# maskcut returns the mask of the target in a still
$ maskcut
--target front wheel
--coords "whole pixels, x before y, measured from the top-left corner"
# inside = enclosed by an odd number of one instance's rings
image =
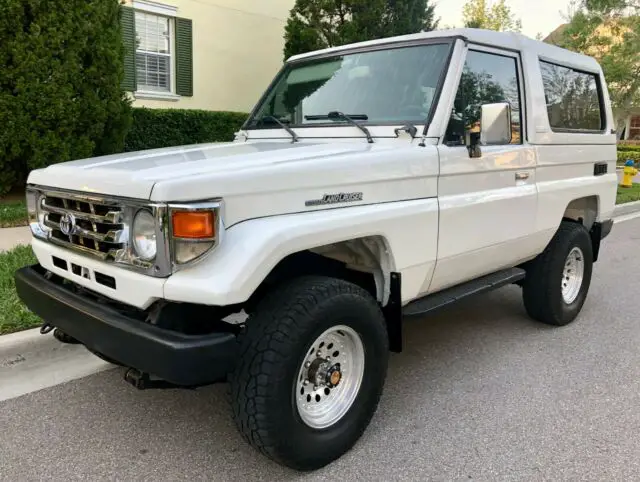
[[[377,408],[385,380],[389,353],[385,321],[377,302],[362,288],[342,280],[322,277],[307,277],[283,287],[265,297],[247,321],[246,331],[241,337],[240,361],[231,378],[232,402],[235,422],[246,440],[270,458],[297,470],[313,470],[324,466],[341,456],[353,446],[367,427]]]
[[[580,224],[572,222],[562,222],[558,231],[543,253],[533,261],[527,270],[527,274],[523,286],[523,295],[525,307],[529,315],[534,319],[547,324],[559,326],[566,325],[572,322],[580,312],[587,296],[591,280],[593,261],[593,253],[591,239],[585,227]]]

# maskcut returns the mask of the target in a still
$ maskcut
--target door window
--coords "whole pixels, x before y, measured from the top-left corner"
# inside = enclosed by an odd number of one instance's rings
[[[511,131],[512,129],[511,144],[518,144],[522,143],[521,132],[521,123],[520,100],[517,63],[515,58],[491,53],[469,50],[456,96],[452,113],[446,133],[445,143],[450,146],[465,145],[465,135],[468,131],[471,135],[479,138],[480,129],[481,105],[486,104],[508,102],[511,106],[512,112]]]

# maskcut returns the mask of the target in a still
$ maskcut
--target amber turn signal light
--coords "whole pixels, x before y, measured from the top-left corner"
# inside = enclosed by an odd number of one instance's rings
[[[200,239],[213,238],[215,235],[215,215],[213,211],[174,211],[172,215],[172,221],[173,235],[175,238],[190,239]]]

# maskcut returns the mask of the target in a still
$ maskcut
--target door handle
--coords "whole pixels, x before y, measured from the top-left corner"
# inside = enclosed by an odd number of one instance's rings
[[[516,181],[521,181],[526,180],[529,178],[530,174],[527,172],[516,172],[515,177]]]

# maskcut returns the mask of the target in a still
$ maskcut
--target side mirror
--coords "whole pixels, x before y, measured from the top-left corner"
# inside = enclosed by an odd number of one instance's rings
[[[512,140],[511,117],[511,107],[509,103],[502,103],[486,104],[481,107],[481,127],[480,141],[481,145],[498,145],[509,144]]]

